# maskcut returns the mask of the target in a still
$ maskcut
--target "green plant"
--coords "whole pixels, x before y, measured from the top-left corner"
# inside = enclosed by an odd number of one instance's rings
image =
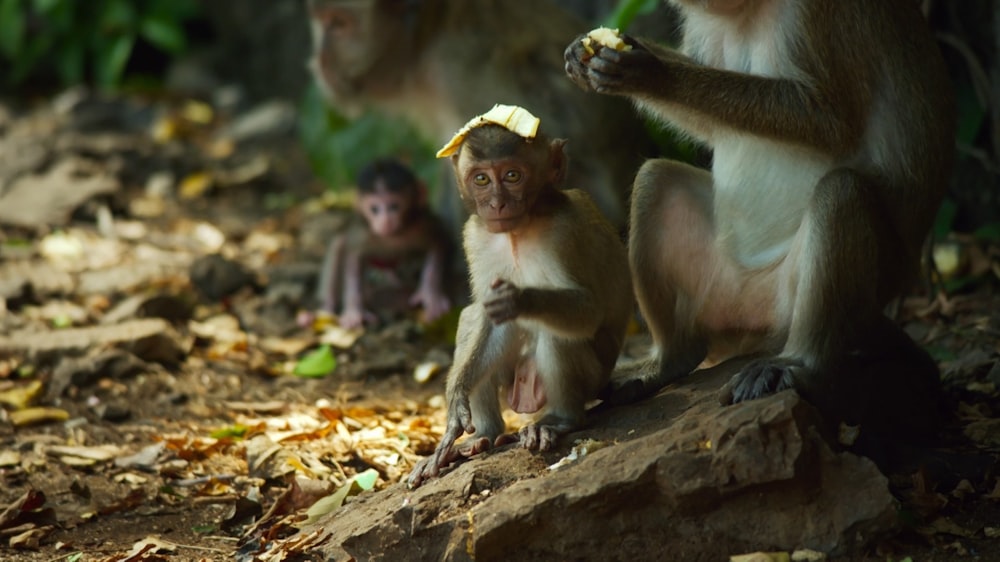
[[[440,167],[434,157],[434,148],[415,131],[413,127],[401,119],[395,119],[370,111],[353,120],[349,120],[331,108],[315,85],[310,85],[300,105],[300,135],[314,171],[330,188],[337,189],[353,186],[356,175],[361,168],[373,159],[389,155],[397,156],[411,165],[417,175],[432,188],[436,186]]]
[[[661,0],[620,0],[612,13],[605,19],[604,26],[625,30],[636,16],[642,14],[652,12],[655,8],[661,4]]]
[[[119,85],[136,43],[140,38],[164,53],[175,55],[185,50],[186,40],[182,26],[183,22],[197,13],[199,4],[194,0],[0,0],[0,60],[5,60],[8,71],[1,77],[7,85],[18,85],[32,78],[55,78],[65,86],[89,81],[102,88],[113,88]]]

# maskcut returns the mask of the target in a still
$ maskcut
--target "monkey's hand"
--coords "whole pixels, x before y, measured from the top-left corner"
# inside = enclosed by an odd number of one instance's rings
[[[474,443],[471,452],[469,447],[464,450],[457,450],[454,446],[457,439],[466,432],[472,433],[476,430],[472,423],[471,411],[467,396],[458,395],[449,404],[446,428],[441,440],[432,455],[424,459],[417,464],[407,480],[410,488],[419,487],[425,480],[437,476],[440,470],[459,458],[472,455],[482,450],[481,444]],[[490,448],[488,443],[485,448]]]
[[[649,88],[651,81],[657,81],[668,74],[665,62],[661,60],[643,44],[630,37],[624,35],[620,37],[633,48],[626,50],[617,50],[612,48],[602,47],[591,55],[582,41],[585,36],[580,36],[570,44],[564,52],[565,63],[565,71],[571,80],[584,90],[607,94],[622,95],[636,94]]]
[[[347,329],[351,329],[361,327],[366,323],[375,323],[376,317],[373,313],[364,310],[360,308],[348,307],[344,311],[338,318],[338,322],[340,326]]]
[[[421,285],[418,289],[411,297],[409,301],[411,306],[422,306],[424,313],[424,318],[426,322],[432,322],[446,313],[451,309],[451,304],[449,299],[443,292]]]
[[[494,325],[499,325],[517,318],[523,311],[523,290],[513,283],[504,279],[497,279],[492,283],[490,292],[484,303],[484,307],[487,315]]]

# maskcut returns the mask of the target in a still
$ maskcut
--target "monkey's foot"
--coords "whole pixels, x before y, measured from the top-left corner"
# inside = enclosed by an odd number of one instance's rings
[[[531,450],[547,451],[553,448],[559,436],[562,432],[557,427],[548,425],[536,424],[530,424],[521,428],[518,435],[519,441],[522,447]]]
[[[421,460],[414,468],[408,478],[408,486],[412,489],[418,487],[428,479],[438,476],[441,470],[456,461],[468,458],[485,451],[490,450],[493,446],[493,439],[487,436],[478,436],[474,435],[457,446],[438,447],[435,453]],[[502,436],[496,438],[497,444],[501,444]]]
[[[602,410],[606,408],[632,404],[652,396],[669,383],[685,374],[676,375],[665,371],[661,368],[660,360],[656,358],[648,358],[623,365],[615,369],[614,377],[602,391],[599,396],[603,403],[597,407]]]
[[[754,361],[748,364],[721,389],[719,399],[722,404],[726,405],[759,398],[779,392],[787,389],[794,388],[795,375],[806,368],[803,364],[795,360],[784,358],[767,358]]]

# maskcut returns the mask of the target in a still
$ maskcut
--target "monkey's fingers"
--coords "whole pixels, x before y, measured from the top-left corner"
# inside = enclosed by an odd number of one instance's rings
[[[587,62],[594,54],[588,53],[581,41],[587,35],[582,35],[571,43],[564,52],[565,65],[564,68],[566,74],[577,86],[584,90],[592,91],[593,89],[587,77]]]
[[[432,477],[430,468],[433,464],[433,457],[425,457],[415,465],[407,480],[407,484],[410,489],[413,489],[418,487],[429,478]]]
[[[451,309],[451,303],[447,296],[443,294],[429,291],[420,290],[413,294],[409,301],[410,306],[419,306],[423,307],[424,319],[427,322],[432,322],[446,313]]]
[[[338,323],[342,328],[351,329],[361,327],[364,323],[364,313],[360,311],[350,310],[345,310],[338,318]]]
[[[560,432],[555,427],[543,424],[530,424],[520,429],[519,438],[522,447],[531,450],[545,451],[551,449],[555,444],[558,438]]]
[[[504,433],[496,437],[493,444],[495,447],[499,447],[504,446],[510,444],[519,442],[519,437],[517,434],[509,433]]]
[[[495,291],[508,290],[512,288],[516,288],[516,285],[507,279],[498,277],[491,283],[490,288]]]
[[[796,370],[805,368],[796,361],[779,358],[768,358],[754,361],[748,364],[726,384],[720,392],[719,400],[724,404],[732,404],[744,401],[756,399],[794,387],[794,374]]]
[[[496,300],[484,304],[487,316],[494,325],[499,325],[510,321],[514,319],[518,316],[516,309],[511,302]]]

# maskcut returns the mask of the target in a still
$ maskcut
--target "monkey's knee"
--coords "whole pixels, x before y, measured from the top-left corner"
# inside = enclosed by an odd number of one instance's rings
[[[672,207],[671,203],[677,198],[686,196],[685,202],[696,202],[703,212],[707,212],[706,204],[710,202],[711,176],[708,172],[685,163],[666,159],[651,159],[645,161],[637,172],[633,185],[632,198],[632,224],[636,227],[636,221],[641,223]]]

